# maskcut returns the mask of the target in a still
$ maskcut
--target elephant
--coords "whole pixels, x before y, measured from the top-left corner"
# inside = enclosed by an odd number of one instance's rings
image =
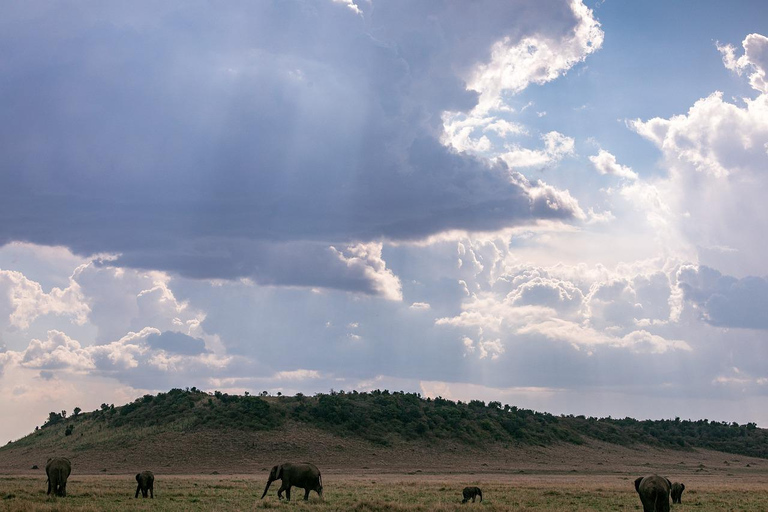
[[[666,478],[656,475],[637,478],[634,483],[637,491],[640,497],[644,512],[669,512],[670,508],[669,497],[670,496],[671,482]]]
[[[48,459],[46,466],[47,481],[48,485],[47,493],[49,496],[53,490],[55,496],[66,497],[66,486],[67,480],[71,472],[71,463],[67,458],[59,457]]]
[[[291,491],[291,487],[294,486],[305,489],[304,501],[308,500],[310,492],[313,490],[317,492],[321,500],[323,499],[323,491],[322,480],[320,472],[315,465],[308,463],[286,463],[284,464],[275,466],[271,469],[268,481],[261,499],[266,495],[271,483],[275,480],[281,480],[282,484],[278,492],[278,498],[282,500],[282,492],[285,491],[287,500],[290,501]]]
[[[676,482],[671,485],[671,491],[672,503],[674,504],[676,503],[681,504],[681,495],[685,489],[685,485],[681,483]]]
[[[154,497],[153,492],[154,474],[150,471],[144,471],[135,475],[136,480],[138,484],[136,489],[135,498],[139,498],[138,497],[140,491],[142,494],[143,498],[147,498],[148,492],[152,500]]]
[[[475,486],[468,486],[463,489],[463,498],[462,503],[466,503],[471,499],[474,504],[475,498],[479,497],[481,502],[483,501],[482,492],[480,488]]]

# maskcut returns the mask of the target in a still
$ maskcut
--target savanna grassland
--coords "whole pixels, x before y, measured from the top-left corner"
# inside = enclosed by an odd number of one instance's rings
[[[233,511],[263,509],[332,511],[431,511],[474,510],[505,511],[642,510],[633,483],[635,478],[655,473],[687,484],[682,503],[675,510],[768,512],[768,431],[757,426],[704,420],[645,420],[557,416],[493,402],[459,402],[388,391],[319,394],[313,397],[234,396],[221,393],[206,393],[193,388],[145,396],[123,406],[105,405],[93,412],[51,413],[42,426],[24,437],[0,448],[0,511]],[[325,501],[312,494],[309,503],[302,503],[303,491],[294,488],[291,503],[277,502],[277,482],[264,500],[259,500],[272,465],[306,461],[315,463],[322,471]],[[66,499],[46,496],[45,461],[51,456],[65,456],[73,462]],[[136,473],[147,469],[155,472],[155,500],[134,499]],[[483,488],[484,502],[461,505],[461,489],[469,484]]]
[[[492,511],[620,511],[641,510],[630,476],[608,475],[570,476],[564,475],[368,475],[364,477],[333,474],[325,478],[325,502],[312,493],[309,503],[302,502],[303,493],[295,489],[291,502],[278,502],[274,487],[264,500],[259,500],[264,481],[251,475],[202,476],[176,475],[157,478],[155,499],[133,499],[135,490],[131,475],[102,475],[73,476],[68,486],[69,496],[65,498],[50,498],[45,495],[45,478],[25,476],[0,477],[0,510],[17,512],[58,511],[151,511],[170,512],[198,511],[287,510],[340,511],[453,511],[474,509]],[[768,510],[768,478],[754,475],[745,479],[716,479],[709,477],[686,477],[687,487],[682,504],[674,506],[676,510],[723,511],[751,512]],[[465,484],[480,485],[484,492],[484,502],[461,504],[461,489]]]

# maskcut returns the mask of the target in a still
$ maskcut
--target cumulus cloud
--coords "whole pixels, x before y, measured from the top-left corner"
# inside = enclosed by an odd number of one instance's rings
[[[91,310],[84,297],[80,286],[74,279],[70,278],[69,286],[63,288],[53,287],[50,292],[46,293],[40,284],[29,279],[20,272],[0,269],[0,326],[5,324],[13,328],[27,329],[36,318],[42,315],[50,314],[69,317],[72,323],[80,325],[85,323]]]
[[[0,129],[0,166],[12,170],[0,176],[0,244],[16,240],[69,247],[78,254],[108,253],[117,255],[117,266],[159,270],[196,278],[250,278],[264,284],[336,288],[398,298],[392,279],[375,267],[352,265],[329,249],[388,240],[413,240],[454,229],[489,231],[548,218],[572,221],[577,210],[531,201],[537,191],[510,177],[505,166],[442,145],[444,112],[467,112],[504,92],[553,79],[600,47],[603,35],[592,14],[580,1],[562,0],[551,3],[444,3],[427,7],[407,2],[358,3],[346,1],[313,3],[236,3],[223,7],[177,2],[127,11],[124,6],[104,4],[83,17],[54,2],[42,8],[19,6],[2,18],[0,51],[25,58],[8,60],[5,71],[7,116],[17,121]],[[509,133],[511,125],[490,122],[488,129]]]
[[[340,251],[333,247],[331,249],[337,256],[340,261],[348,268],[364,283],[368,284],[370,288],[366,290],[370,293],[387,299],[401,301],[402,297],[401,284],[399,278],[386,268],[386,264],[382,257],[382,243],[362,243],[347,247],[344,251]]]
[[[78,370],[84,370],[93,369],[95,366],[87,350],[81,347],[80,343],[70,338],[62,332],[54,330],[48,332],[47,340],[32,339],[21,360],[21,364],[26,367],[47,370],[64,368]]]
[[[638,180],[638,175],[629,167],[620,165],[617,161],[615,156],[609,152],[601,149],[597,155],[590,156],[589,159],[593,164],[600,174],[606,175],[612,175],[631,180]]]
[[[130,332],[118,340],[104,344],[84,346],[61,331],[49,330],[46,340],[32,339],[24,351],[8,351],[4,357],[8,364],[14,363],[23,368],[47,371],[79,372],[95,375],[111,376],[125,382],[148,377],[153,371],[182,373],[206,372],[211,373],[226,367],[232,358],[218,356],[205,350],[202,340],[189,337],[181,333],[161,332],[153,328],[146,328],[138,332]]]
[[[654,331],[674,320],[673,313],[674,295],[668,273],[659,270],[625,267],[610,271],[604,268],[591,269],[571,268],[564,265],[548,268],[523,265],[506,265],[505,270],[487,282],[481,281],[481,291],[474,293],[463,302],[461,312],[457,315],[438,318],[434,323],[438,326],[451,327],[467,333],[461,337],[466,353],[478,352],[486,336],[498,337],[500,348],[506,342],[523,338],[547,340],[566,343],[579,350],[584,349],[589,351],[601,346],[627,350],[633,353],[660,354],[675,350],[692,351],[692,346],[686,342]],[[479,332],[479,343],[468,333]]]
[[[473,354],[477,353],[478,359],[484,359],[490,356],[491,360],[495,360],[499,358],[500,355],[504,353],[504,346],[500,339],[487,340],[481,337],[478,341],[473,340],[472,338],[465,336],[462,339],[462,343],[465,348],[465,354]]]
[[[744,50],[744,54],[737,58],[736,55],[736,48],[729,44],[723,45],[717,44],[718,50],[722,53],[724,66],[740,75],[749,70],[753,71],[749,76],[750,85],[755,89],[763,93],[768,93],[768,82],[766,82],[766,73],[768,70],[768,38],[760,34],[753,33],[748,35],[742,43]]]
[[[742,106],[724,101],[722,93],[717,91],[697,101],[684,115],[633,121],[629,124],[637,133],[656,144],[662,152],[669,176],[653,185],[659,201],[669,210],[665,222],[679,226],[682,235],[698,248],[698,261],[733,275],[757,274],[764,270],[764,262],[768,254],[763,243],[755,234],[768,231],[768,220],[762,211],[763,198],[768,194],[768,180],[764,171],[768,163],[768,94],[764,91],[765,49],[767,38],[756,33],[745,38],[745,54],[737,59],[732,47],[720,46],[726,66],[737,71],[753,70],[750,82],[757,96],[751,99],[746,97]]]
[[[598,22],[594,18],[591,11],[581,1],[571,1],[572,16],[576,19],[576,24],[569,27],[565,37],[553,37],[545,33],[541,33],[518,39],[506,37],[494,43],[491,50],[491,56],[488,62],[477,66],[468,82],[471,89],[480,92],[479,111],[486,111],[500,106],[502,91],[520,92],[531,83],[542,84],[553,80],[571,68],[575,64],[584,60],[586,56],[600,48],[603,40],[603,33]]]

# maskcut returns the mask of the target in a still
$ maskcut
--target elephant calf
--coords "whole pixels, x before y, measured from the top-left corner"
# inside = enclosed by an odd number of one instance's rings
[[[46,472],[48,480],[48,485],[47,494],[50,495],[52,491],[55,496],[65,497],[67,480],[71,472],[71,463],[68,459],[61,457],[48,459],[46,466]]]
[[[673,504],[677,503],[680,504],[681,502],[681,496],[685,488],[685,485],[681,483],[676,482],[671,485],[671,495]]]
[[[657,475],[651,475],[649,476],[637,478],[634,483],[642,503],[644,512],[669,512],[670,508],[669,498],[672,484],[668,479]]]
[[[474,504],[476,497],[480,497],[480,503],[483,500],[481,488],[474,486],[468,486],[463,489],[463,498],[462,503],[466,503],[471,499]]]
[[[143,498],[147,498],[148,492],[152,500],[154,497],[153,492],[154,474],[150,471],[144,471],[137,474],[135,478],[138,484],[136,489],[135,498],[138,498],[139,492],[143,493],[142,494]]]

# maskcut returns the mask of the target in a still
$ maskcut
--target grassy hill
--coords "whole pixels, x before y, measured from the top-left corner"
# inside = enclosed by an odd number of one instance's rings
[[[440,398],[431,399],[410,393],[382,391],[320,394],[313,396],[244,396],[205,392],[192,388],[144,396],[124,406],[104,405],[97,411],[68,416],[53,412],[40,429],[0,449],[0,460],[4,451],[43,448],[54,450],[67,446],[71,452],[105,451],[135,445],[137,440],[154,440],[159,435],[210,438],[222,444],[227,435],[241,441],[251,435],[252,443],[264,448],[274,438],[276,452],[284,442],[301,453],[302,443],[311,443],[323,435],[327,445],[345,439],[341,446],[357,442],[384,449],[405,444],[435,449],[449,445],[459,450],[481,450],[496,446],[511,447],[542,447],[557,444],[579,445],[595,441],[628,447],[640,445],[673,450],[706,449],[768,459],[768,431],[752,424],[742,425],[708,421],[615,419],[578,416],[557,416],[493,402],[456,402]],[[304,436],[285,436],[288,430],[305,432]]]

